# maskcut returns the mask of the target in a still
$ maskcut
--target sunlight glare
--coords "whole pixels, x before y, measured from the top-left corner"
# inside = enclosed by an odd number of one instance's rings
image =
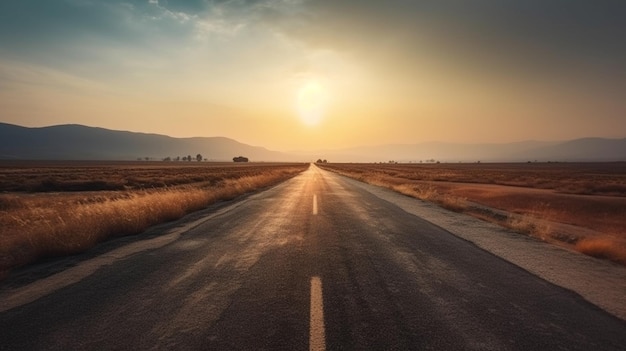
[[[328,97],[326,89],[317,81],[311,80],[313,81],[306,82],[299,90],[297,98],[297,107],[298,113],[302,121],[308,125],[316,125],[321,121],[327,103]]]

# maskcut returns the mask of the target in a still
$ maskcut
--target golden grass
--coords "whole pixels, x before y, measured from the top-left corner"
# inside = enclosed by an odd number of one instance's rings
[[[511,215],[504,221],[501,224],[520,233],[534,236],[548,242],[552,242],[554,237],[552,229],[550,225],[536,218],[526,214],[521,215]]]
[[[451,210],[468,214],[503,226],[524,234],[531,235],[548,242],[572,248],[586,254],[625,264],[624,256],[626,242],[626,163],[609,164],[453,164],[428,165],[348,164],[323,164],[319,167],[371,184],[386,187],[403,194],[434,203]]]
[[[434,187],[430,185],[417,185],[417,186],[405,184],[401,184],[399,185],[391,185],[389,188],[405,195],[436,203],[445,208],[459,212],[465,210],[468,206],[467,200],[465,198],[453,196],[446,193],[441,193]]]
[[[602,236],[604,237],[588,238],[578,241],[575,246],[578,251],[590,256],[607,259],[626,265],[626,245],[624,242],[613,236]]]
[[[507,164],[489,163],[471,164],[467,163],[447,164],[320,164],[321,167],[338,171],[347,171],[354,177],[368,177],[374,174],[411,181],[440,182],[451,182],[481,184],[491,184],[539,189],[547,189],[562,193],[589,195],[626,196],[626,162],[611,163],[511,163]]]
[[[186,214],[203,208],[217,201],[231,199],[242,194],[286,180],[306,169],[306,165],[284,165],[267,168],[254,172],[229,174],[223,171],[223,180],[214,184],[204,182],[168,188],[104,192],[45,194],[10,194],[0,195],[0,265],[0,275],[12,268],[32,262],[38,258],[79,253],[110,237],[140,233],[152,225],[178,219]]]
[[[447,193],[439,192],[437,188],[427,183],[406,182],[398,181],[395,177],[387,175],[383,172],[379,172],[375,171],[371,173],[365,171],[355,172],[352,169],[348,170],[335,166],[330,166],[324,165],[323,168],[358,180],[370,184],[388,188],[408,196],[414,197],[419,199],[436,203],[445,208],[457,211],[463,211],[468,205],[465,198],[451,195]]]

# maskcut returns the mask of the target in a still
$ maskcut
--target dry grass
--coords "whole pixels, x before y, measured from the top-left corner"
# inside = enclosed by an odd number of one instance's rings
[[[626,245],[626,163],[588,164],[436,164],[429,165],[415,164],[325,164],[320,167],[375,185],[383,186],[409,196],[436,203],[446,208],[471,215],[547,241],[572,248],[586,254],[622,263]]]
[[[394,185],[389,188],[403,194],[420,199],[436,203],[443,207],[451,210],[460,212],[468,208],[468,204],[465,198],[455,196],[445,193],[441,193],[434,187],[430,185],[420,185],[414,186],[406,184],[402,184],[398,185]]]
[[[223,167],[219,169],[220,180],[216,182],[204,181],[179,186],[117,191],[27,194],[23,193],[0,194],[0,273],[43,257],[72,254],[81,252],[110,237],[140,233],[152,225],[177,219],[188,213],[201,209],[214,202],[233,198],[242,194],[283,181],[305,170],[307,165],[295,165],[249,166],[243,171],[241,165],[230,169]],[[179,170],[184,179],[186,169]]]
[[[501,224],[520,233],[534,236],[548,242],[553,241],[553,232],[551,226],[545,222],[529,215],[526,214],[522,215],[511,215]]]
[[[355,172],[351,169],[348,170],[334,165],[331,166],[325,165],[322,167],[335,172],[358,180],[370,184],[388,188],[405,195],[436,203],[445,208],[457,211],[461,211],[467,208],[468,204],[464,197],[454,196],[450,194],[439,191],[436,187],[429,183],[411,182],[403,181],[394,176],[390,176],[383,172],[375,171],[371,173],[362,170]]]
[[[578,251],[593,257],[608,259],[626,265],[626,244],[618,238],[614,236],[602,236],[604,237],[590,238],[583,239],[577,242],[575,246]]]
[[[471,184],[489,184],[552,190],[560,193],[586,195],[626,196],[626,162],[616,163],[528,163],[506,164],[492,163],[470,164],[362,164],[324,164],[320,166],[340,172],[348,172],[354,177],[369,177],[374,174],[382,176],[413,181],[438,182],[453,182]]]
[[[4,162],[0,163],[0,191],[7,192],[29,192],[33,193],[50,192],[118,191],[163,188],[188,184],[206,183],[215,184],[227,179],[256,174],[260,171],[273,169],[281,164],[221,163],[175,162],[94,162],[78,161],[56,162],[22,161]]]

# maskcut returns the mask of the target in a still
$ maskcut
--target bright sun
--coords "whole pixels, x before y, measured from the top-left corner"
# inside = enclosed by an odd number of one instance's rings
[[[299,89],[297,99],[297,107],[298,113],[302,121],[308,125],[316,125],[321,121],[325,108],[327,104],[328,96],[326,89],[318,82],[313,80],[307,82]]]

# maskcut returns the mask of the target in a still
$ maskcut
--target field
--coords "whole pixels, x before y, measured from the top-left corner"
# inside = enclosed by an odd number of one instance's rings
[[[511,228],[519,232],[535,236],[543,240],[570,248],[595,257],[605,258],[626,265],[626,163],[530,163],[508,164],[478,164],[318,164],[323,168],[372,184],[386,187],[410,196],[433,202],[452,210],[464,213]]]
[[[231,199],[242,194],[275,184],[294,176],[308,168],[308,164],[298,164],[162,162],[10,162],[0,162],[0,279],[15,267],[29,263],[41,258],[81,252],[110,237],[141,233],[150,226],[180,218],[186,214],[203,208],[217,201]]]

